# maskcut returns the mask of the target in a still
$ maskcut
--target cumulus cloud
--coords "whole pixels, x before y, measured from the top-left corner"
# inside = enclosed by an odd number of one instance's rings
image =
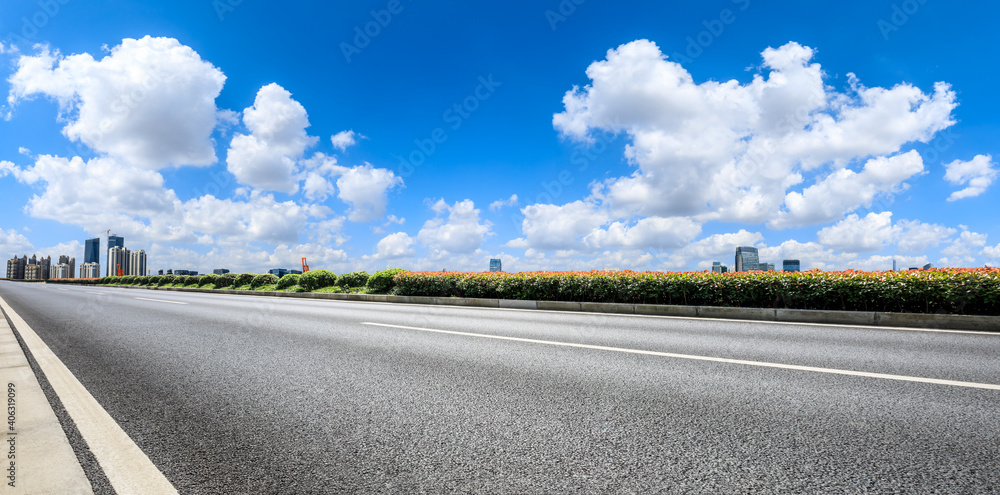
[[[897,231],[892,224],[892,211],[879,213],[870,213],[864,217],[860,217],[856,214],[852,214],[834,225],[821,229],[817,234],[820,244],[835,249],[853,253],[875,251],[880,250],[896,236]]]
[[[430,249],[430,258],[439,259],[452,254],[466,254],[474,252],[481,247],[486,238],[491,235],[492,222],[480,220],[480,210],[475,208],[473,201],[467,199],[448,205],[442,198],[431,207],[439,216],[426,222],[417,235],[417,239]],[[446,213],[447,218],[440,216]]]
[[[331,136],[331,142],[333,147],[343,152],[349,147],[355,145],[358,139],[363,139],[364,136],[352,130],[345,130]]]
[[[605,229],[596,229],[587,235],[583,240],[587,246],[598,249],[613,248],[638,249],[647,249],[652,248],[664,250],[682,247],[701,233],[701,225],[688,217],[673,217],[669,218],[655,217],[646,217],[639,220],[633,225],[628,225],[623,222],[614,222]]]
[[[5,259],[9,259],[15,256],[22,256],[27,254],[33,247],[30,241],[23,235],[12,229],[4,229],[0,228],[0,256],[5,256]]]
[[[852,74],[850,90],[839,94],[824,84],[822,67],[812,61],[814,50],[794,42],[762,52],[766,76],[758,74],[746,85],[735,81],[697,83],[682,66],[666,59],[654,42],[639,40],[608,51],[606,59],[592,63],[587,69],[590,85],[571,89],[563,98],[564,111],[553,116],[553,126],[568,138],[588,142],[596,132],[624,133],[630,141],[624,155],[638,168],[632,175],[602,182],[595,196],[615,211],[645,216],[669,217],[698,215],[700,219],[760,223],[781,216],[786,225],[820,223],[838,218],[870,200],[869,193],[892,192],[900,182],[923,170],[918,155],[898,154],[905,143],[930,140],[936,132],[954,124],[955,94],[946,83],[937,83],[930,95],[907,83],[887,88],[865,88]],[[858,185],[866,193],[815,208],[795,201],[808,193],[789,193],[789,189],[805,181],[808,176],[824,187]],[[863,172],[853,172],[848,165],[875,156]]]
[[[562,206],[543,204],[528,205],[520,210],[523,215],[522,230],[524,237],[508,242],[509,247],[530,247],[543,250],[574,249],[583,246],[580,239],[611,220],[609,214],[591,202],[577,201]]]
[[[65,56],[44,46],[36,55],[22,55],[17,62],[17,70],[9,77],[10,89],[8,101],[11,105],[36,95],[42,95],[58,100],[66,124],[62,132],[67,138],[84,144],[98,152],[106,153],[128,164],[153,170],[170,165],[207,165],[217,162],[211,135],[217,124],[216,97],[220,94],[226,78],[221,71],[202,59],[194,50],[171,38],[155,38],[147,36],[139,40],[125,39],[100,60],[87,53]]]
[[[251,131],[250,136],[238,133],[233,137],[227,156],[228,170],[235,175],[240,183],[262,190],[295,193],[298,189],[297,160],[301,158],[308,147],[316,143],[318,139],[307,135],[306,128],[310,126],[306,111],[300,103],[291,98],[291,93],[275,83],[271,83],[258,91],[254,104],[243,111],[243,124]]]
[[[371,164],[367,164],[344,170],[342,175],[337,179],[338,197],[350,205],[351,209],[348,214],[348,219],[354,222],[368,222],[382,217],[385,213],[389,191],[403,183],[402,179],[389,169],[375,168]]]
[[[897,248],[900,252],[909,253],[918,253],[937,246],[958,232],[958,230],[938,224],[931,224],[910,220],[901,220],[897,225],[899,232]]]
[[[969,161],[956,160],[945,165],[946,171],[944,178],[953,185],[968,185],[963,189],[954,192],[949,196],[948,201],[954,201],[965,198],[979,196],[997,179],[998,170],[992,161],[992,155],[978,155]]]
[[[382,260],[390,260],[413,256],[415,252],[413,248],[415,240],[404,232],[398,232],[386,236],[379,241],[376,246],[376,254],[370,258]]]

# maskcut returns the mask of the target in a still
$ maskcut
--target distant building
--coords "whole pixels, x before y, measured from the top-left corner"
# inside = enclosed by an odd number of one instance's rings
[[[213,272],[216,275],[222,275],[227,273],[231,273],[229,269],[214,269]]]
[[[67,263],[60,263],[52,267],[52,279],[66,279],[73,278],[74,272],[71,266]]]
[[[59,257],[59,265],[64,264],[68,265],[69,272],[67,276],[59,277],[53,276],[53,278],[75,278],[76,268],[76,262],[75,257],[71,257],[63,255]]]
[[[172,274],[174,275],[187,275],[189,276],[194,275],[198,275],[198,271],[182,269],[177,269],[179,270],[173,270]],[[168,274],[171,274],[171,270],[168,270]]]
[[[124,238],[116,235],[112,235],[108,237],[108,265],[106,268],[106,276],[117,275],[115,263],[111,262],[110,254],[112,249],[116,247],[124,249]],[[125,264],[122,264],[123,273],[126,268]],[[127,264],[127,259],[125,261]]]
[[[280,278],[286,275],[291,274],[302,274],[301,270],[292,270],[281,268],[275,268],[277,269],[272,269],[267,272]]]
[[[924,270],[928,270],[933,268],[933,263],[927,263],[921,268]]]
[[[740,272],[758,270],[759,268],[759,261],[757,248],[745,246],[741,246],[736,249],[735,264],[735,271]]]
[[[164,270],[160,269],[158,271],[158,275],[164,275]]]
[[[895,259],[893,259],[892,262],[892,271],[897,271],[897,263]]]
[[[782,264],[783,266],[783,271],[788,272],[800,272],[801,270],[800,265],[800,261],[797,259],[785,259]]]
[[[489,271],[492,272],[502,272],[502,264],[500,259],[490,259]]]
[[[758,263],[758,269],[761,271],[774,271],[775,269],[775,264],[771,263],[761,262],[762,263]]]
[[[713,273],[726,273],[728,272],[728,268],[726,265],[722,265],[721,262],[715,261],[714,261],[711,269]]]
[[[128,249],[120,246],[115,246],[109,249],[108,258],[109,270],[110,276],[116,276],[119,274],[119,270],[124,275],[129,273],[129,263],[130,253]]]
[[[25,272],[28,260],[26,255],[22,258],[15,257],[7,262],[7,272],[6,278],[13,280],[23,280],[25,277]]]
[[[24,279],[29,280],[49,280],[51,273],[51,256],[44,258],[37,258],[35,254],[27,262],[24,273]]]
[[[100,238],[94,238],[85,240],[85,251],[83,261],[83,263],[100,263]]]
[[[80,268],[80,278],[100,278],[100,263],[93,262],[95,263],[84,263]]]
[[[144,250],[140,250],[129,253],[129,266],[126,275],[143,276],[147,274],[147,257]]]

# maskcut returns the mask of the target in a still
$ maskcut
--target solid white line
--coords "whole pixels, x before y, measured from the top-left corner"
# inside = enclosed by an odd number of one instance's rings
[[[78,429],[116,492],[122,494],[177,494],[176,490],[145,454],[27,324],[13,310],[0,296],[0,305],[7,314]]]
[[[87,293],[92,294],[100,295],[104,295],[107,293],[103,292],[98,292],[90,291],[86,291]]]
[[[140,297],[135,297],[134,299],[147,301],[151,301],[167,303],[185,305],[189,303],[173,301],[157,299],[144,298]]]
[[[934,384],[994,390],[1000,390],[1000,385],[897,375],[857,371],[754,361],[682,354],[594,345],[512,337],[415,327],[367,322],[360,323],[366,325],[474,337],[539,344],[579,348],[684,359],[724,363],[823,373]]]

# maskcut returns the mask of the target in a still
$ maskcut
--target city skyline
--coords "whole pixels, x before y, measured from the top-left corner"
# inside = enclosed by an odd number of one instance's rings
[[[159,6],[135,1],[89,6],[61,2],[54,13],[30,3],[11,6],[0,29],[0,115],[0,251],[9,257],[31,252],[55,258],[70,252],[84,266],[87,240],[117,234],[145,250],[152,263],[146,270],[186,268],[206,273],[223,266],[237,272],[297,267],[305,256],[312,266],[341,273],[390,267],[487,271],[491,259],[501,259],[506,271],[588,269],[707,270],[741,246],[754,247],[766,262],[800,259],[802,268],[884,270],[928,265],[966,267],[1000,264],[1000,227],[990,217],[996,199],[998,102],[991,83],[1000,37],[988,24],[1000,5],[964,9],[932,2],[914,3],[904,11],[894,2],[845,2],[836,6],[728,0],[687,5],[577,2],[516,2],[460,8],[379,1],[340,5],[259,5],[182,1]],[[113,270],[101,245],[102,274]]]

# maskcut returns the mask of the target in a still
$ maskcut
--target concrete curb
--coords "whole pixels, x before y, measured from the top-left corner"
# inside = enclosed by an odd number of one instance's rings
[[[261,296],[406,304],[441,305],[452,306],[518,309],[640,315],[784,322],[937,329],[983,331],[1000,332],[1000,317],[995,316],[869,312],[699,306],[541,301],[472,298],[321,293],[307,293],[204,289],[169,287],[108,286],[119,288],[211,293],[218,294]]]

